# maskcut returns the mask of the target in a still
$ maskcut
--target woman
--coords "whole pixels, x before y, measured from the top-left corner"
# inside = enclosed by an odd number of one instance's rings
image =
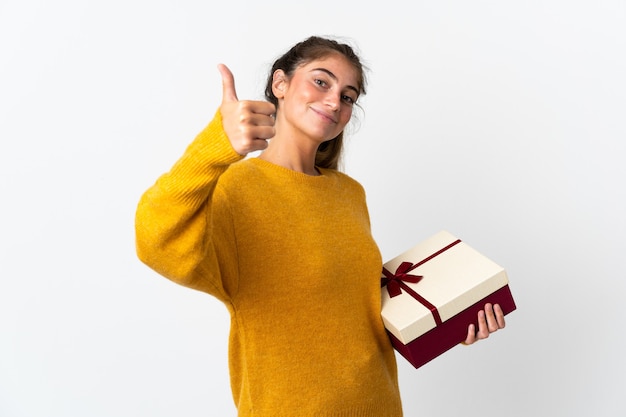
[[[402,415],[394,353],[380,318],[380,282],[382,259],[371,234],[364,190],[359,183],[337,170],[344,129],[360,96],[365,93],[365,76],[361,62],[351,47],[326,38],[312,37],[297,44],[274,63],[266,85],[266,101],[239,101],[232,74],[224,64],[219,66],[223,82],[223,101],[216,115],[169,172],[165,174],[141,197],[136,216],[137,253],[140,259],[161,274],[178,283],[211,294],[225,303],[231,315],[229,358],[232,393],[240,416],[354,416],[397,417]],[[468,328],[468,345],[505,325],[500,308],[488,306],[479,316],[479,329]],[[249,152],[263,150],[259,157],[243,159]]]

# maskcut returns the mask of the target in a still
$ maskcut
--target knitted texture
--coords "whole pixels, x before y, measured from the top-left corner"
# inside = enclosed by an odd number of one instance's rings
[[[339,171],[320,169],[321,176],[311,176],[278,166],[258,158],[244,159],[233,150],[223,130],[219,111],[213,121],[199,134],[176,164],[141,197],[136,214],[137,253],[140,259],[160,274],[180,284],[211,294],[225,303],[231,315],[229,358],[232,393],[240,417],[328,417],[398,417],[402,415],[394,354],[380,316],[380,274],[383,261],[371,234],[364,190],[356,181]]]

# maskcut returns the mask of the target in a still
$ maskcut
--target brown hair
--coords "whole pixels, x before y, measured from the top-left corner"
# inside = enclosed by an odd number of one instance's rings
[[[283,70],[287,77],[291,77],[296,68],[315,60],[321,59],[333,53],[339,53],[350,61],[357,71],[359,95],[364,95],[366,91],[365,67],[351,46],[331,39],[317,36],[311,36],[295,45],[274,62],[268,77],[265,90],[265,98],[278,107],[278,100],[272,90],[273,73],[278,70]],[[338,136],[321,144],[318,148],[315,161],[316,165],[323,168],[338,169],[342,154],[344,134],[343,130]]]

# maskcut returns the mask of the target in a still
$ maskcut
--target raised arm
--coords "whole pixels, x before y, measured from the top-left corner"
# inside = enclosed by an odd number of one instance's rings
[[[274,135],[272,114],[276,111],[271,103],[258,101],[238,101],[233,76],[226,66],[220,64],[219,69],[222,75],[223,97],[221,106],[214,118],[189,146],[183,155],[168,172],[163,175],[142,195],[137,208],[135,222],[137,254],[140,260],[165,277],[186,286],[212,293],[220,291],[218,263],[213,250],[212,233],[212,223],[211,212],[213,193],[219,178],[229,165],[243,158],[249,152],[267,147],[266,140]]]

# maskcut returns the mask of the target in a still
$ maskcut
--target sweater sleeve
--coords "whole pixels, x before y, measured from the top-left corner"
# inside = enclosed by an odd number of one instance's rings
[[[161,176],[142,196],[138,204],[135,220],[136,244],[137,255],[141,261],[163,276],[182,285],[213,294],[219,298],[225,297],[220,275],[220,267],[215,251],[212,232],[215,228],[212,224],[213,220],[211,207],[215,188],[219,177],[233,163],[244,158],[232,148],[223,128],[219,110],[214,118],[188,147],[183,155],[168,172]]]

